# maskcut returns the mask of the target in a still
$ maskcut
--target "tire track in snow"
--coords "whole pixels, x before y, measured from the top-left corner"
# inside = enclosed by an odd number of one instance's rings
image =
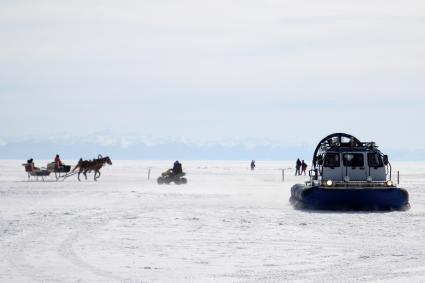
[[[55,281],[54,277],[44,270],[38,268],[31,263],[30,257],[34,257],[35,253],[31,253],[31,245],[39,247],[41,242],[40,240],[47,228],[33,223],[29,224],[25,224],[21,221],[26,230],[23,231],[4,246],[4,252],[7,256],[7,260],[16,271],[21,275],[32,281],[39,282],[51,282]],[[41,262],[41,257],[37,257]]]
[[[12,268],[24,277],[31,281],[40,282],[71,282],[86,281],[87,279],[104,282],[130,282],[127,278],[120,277],[112,273],[93,266],[86,262],[74,252],[73,245],[82,237],[89,235],[108,223],[111,219],[102,217],[102,213],[91,214],[88,222],[80,219],[86,219],[86,216],[80,214],[64,221],[63,215],[58,216],[51,212],[44,214],[33,215],[29,223],[20,223],[27,228],[18,235],[7,242],[2,242],[3,251]],[[61,274],[55,272],[66,269],[69,273]],[[96,219],[96,223],[89,220]],[[64,237],[66,240],[59,240]],[[28,218],[23,221],[27,222]]]
[[[97,230],[102,227],[108,224],[108,223],[113,220],[111,217],[103,219],[99,222],[94,225],[86,226],[79,225],[74,227],[74,232],[69,235],[60,245],[58,250],[61,256],[62,256],[76,266],[82,269],[102,277],[118,281],[119,282],[130,282],[130,279],[119,276],[107,271],[92,265],[85,261],[81,257],[76,254],[73,247],[81,238],[85,238],[90,237],[89,234],[94,235]]]

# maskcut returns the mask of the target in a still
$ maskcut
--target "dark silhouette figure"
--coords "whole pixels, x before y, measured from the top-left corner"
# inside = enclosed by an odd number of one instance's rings
[[[181,174],[183,173],[182,166],[182,165],[178,160],[174,162],[172,170],[173,175]]]
[[[295,176],[300,175],[301,175],[301,170],[300,172],[301,164],[302,164],[299,158],[298,158],[296,162],[296,167]]]
[[[252,171],[253,170],[255,169],[255,160],[252,160],[250,166]]]
[[[307,175],[306,174],[306,170],[308,166],[304,161],[305,160],[302,160],[301,167],[301,174]]]
[[[31,159],[27,160],[27,165],[29,169],[29,170],[33,171],[36,170],[40,170],[37,166],[36,168],[33,160],[33,158],[29,158]]]
[[[97,159],[89,160],[83,160],[81,157],[78,163],[74,168],[72,171],[75,172],[78,168],[78,179],[80,182],[80,175],[82,172],[84,176],[87,181],[87,173],[94,172],[94,180],[97,181],[97,179],[101,177],[100,169],[107,164],[112,165],[112,161],[111,160],[108,156],[104,157],[100,154]]]
[[[161,174],[162,175],[157,178],[157,183],[160,185],[165,184],[169,184],[173,182],[178,185],[183,184],[187,184],[187,179],[183,177],[185,174],[182,169],[182,165],[178,160],[174,162],[173,167],[174,168],[169,169]]]

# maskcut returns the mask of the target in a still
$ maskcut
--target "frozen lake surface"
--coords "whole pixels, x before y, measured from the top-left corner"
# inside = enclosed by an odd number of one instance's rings
[[[156,161],[113,161],[114,165],[104,168],[98,182],[88,181],[78,182],[75,175],[63,182],[28,182],[20,161],[0,161],[0,282],[284,282],[292,281],[313,282],[425,282],[425,163],[394,163],[392,169],[401,171],[401,186],[409,190],[411,209],[404,212],[372,213],[348,213],[310,212],[294,210],[289,202],[290,188],[293,184],[305,181],[306,177],[293,176],[292,162],[257,162],[256,171],[249,170],[249,162],[209,161],[182,161],[189,181],[188,185],[157,185],[155,179],[163,171],[171,166],[172,162]],[[283,183],[281,174],[282,167],[287,172]],[[151,167],[151,179],[147,181],[147,171]]]

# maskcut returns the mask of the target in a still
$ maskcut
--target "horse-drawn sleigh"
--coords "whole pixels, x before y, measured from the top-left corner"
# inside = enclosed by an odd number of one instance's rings
[[[31,180],[31,177],[35,178],[36,181],[46,181],[45,178],[49,177],[53,172],[56,181],[63,181],[67,178],[74,175],[78,174],[78,179],[80,182],[80,175],[82,172],[87,181],[87,173],[94,172],[94,181],[98,180],[101,174],[100,169],[106,164],[112,165],[111,159],[108,156],[106,157],[99,155],[97,159],[87,160],[80,159],[77,165],[76,165],[72,171],[70,165],[58,164],[55,162],[48,163],[45,168],[41,168],[35,167],[32,159],[28,160],[27,163],[22,164],[24,167],[28,175],[28,180]]]

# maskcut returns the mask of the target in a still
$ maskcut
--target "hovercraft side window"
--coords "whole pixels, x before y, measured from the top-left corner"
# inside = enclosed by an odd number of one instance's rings
[[[380,155],[376,153],[368,153],[368,166],[371,167],[377,168],[378,167],[383,167],[383,163],[382,159]]]
[[[324,166],[325,167],[332,167],[332,168],[336,167],[340,167],[340,161],[339,154],[337,153],[327,153],[325,157]]]
[[[364,157],[362,153],[347,153],[343,154],[343,165],[347,167],[363,167],[364,165]]]

